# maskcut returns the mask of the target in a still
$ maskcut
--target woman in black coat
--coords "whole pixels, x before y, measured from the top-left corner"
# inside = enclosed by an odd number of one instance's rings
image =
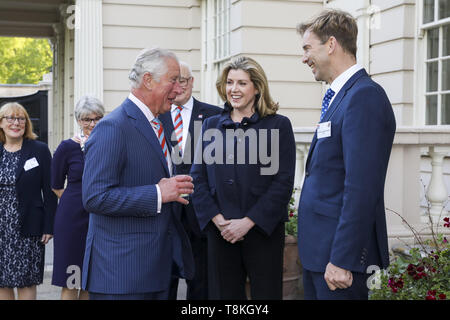
[[[223,114],[205,119],[202,130],[202,148],[197,147],[196,161],[192,167],[191,174],[194,180],[195,190],[192,196],[193,203],[200,227],[206,231],[208,239],[208,249],[209,299],[246,299],[245,285],[247,277],[250,281],[251,299],[282,299],[282,280],[284,237],[284,225],[287,220],[287,208],[293,189],[295,166],[295,141],[291,124],[287,117],[277,114],[278,105],[272,101],[264,71],[256,61],[247,57],[238,57],[226,65],[216,85],[220,96],[225,102]]]
[[[13,289],[17,287],[18,299],[36,299],[36,285],[41,284],[43,280],[45,250],[45,246],[52,237],[53,231],[53,221],[57,203],[57,199],[50,187],[50,176],[51,154],[46,144],[36,140],[29,116],[24,107],[14,102],[3,105],[0,109],[0,260],[0,300],[16,298]]]

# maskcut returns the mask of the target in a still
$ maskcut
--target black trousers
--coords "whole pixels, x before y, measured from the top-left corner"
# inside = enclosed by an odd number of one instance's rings
[[[206,235],[201,235],[200,230],[198,226],[193,226],[193,222],[188,219],[188,214],[192,214],[187,211],[194,209],[183,205],[182,219],[182,223],[189,238],[193,254],[195,269],[194,279],[190,280],[186,280],[187,287],[186,300],[208,300],[208,283],[207,260],[207,240]],[[169,292],[169,300],[177,300],[177,296],[179,280],[177,276],[172,276]]]
[[[278,225],[270,236],[265,235],[260,229],[254,227],[244,236],[244,240],[232,244],[223,239],[219,231],[211,221],[206,229],[208,240],[208,267],[209,299],[218,300],[247,300],[245,285],[248,276],[250,283],[250,298],[253,300],[282,300],[282,294],[283,255],[285,238],[284,229],[284,222]]]

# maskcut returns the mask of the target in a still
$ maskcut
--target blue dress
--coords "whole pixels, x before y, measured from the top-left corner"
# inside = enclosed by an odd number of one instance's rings
[[[84,208],[82,202],[82,179],[84,164],[84,156],[79,143],[69,139],[61,142],[54,154],[52,162],[52,179],[51,183],[52,189],[63,189],[65,180],[67,179],[67,185],[58,205],[55,217],[54,226],[54,255],[52,285],[72,288],[80,286],[87,231],[88,231],[89,214]]]

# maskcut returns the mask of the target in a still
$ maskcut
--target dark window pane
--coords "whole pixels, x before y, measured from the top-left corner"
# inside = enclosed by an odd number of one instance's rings
[[[450,94],[444,94],[446,95],[442,95],[441,114],[441,124],[446,125],[450,124]]]
[[[450,59],[448,59],[442,61],[442,91],[449,90],[450,90]]]
[[[425,124],[428,125],[436,125],[437,123],[437,95],[432,95],[434,96],[427,96],[426,99],[426,115]]]
[[[424,0],[423,13],[423,22],[424,24],[427,23],[434,21],[434,0]]]
[[[427,35],[427,59],[437,58],[439,55],[439,28],[434,29],[428,30]]]
[[[427,92],[433,92],[438,90],[438,62],[437,61],[433,62],[427,63]]]
[[[442,56],[446,56],[450,55],[450,25],[445,25],[447,26],[443,26],[443,49]]]
[[[450,1],[448,0],[439,0],[439,19],[443,19],[449,17],[450,17]]]

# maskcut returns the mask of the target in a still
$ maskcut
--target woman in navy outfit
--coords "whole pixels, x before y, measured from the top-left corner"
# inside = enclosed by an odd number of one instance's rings
[[[38,138],[33,132],[33,127],[28,114],[24,107],[18,103],[13,102],[3,105],[0,109],[0,270],[0,300],[15,300],[14,288],[17,288],[18,299],[32,300],[36,299],[36,286],[43,282],[45,246],[52,237],[53,231],[53,223],[57,200],[50,187],[50,174],[51,154],[47,145],[34,139]]]
[[[89,218],[89,213],[85,211],[82,202],[82,179],[84,164],[84,145],[94,127],[104,114],[104,108],[101,102],[93,97],[83,96],[77,104],[74,113],[81,130],[79,135],[61,142],[54,154],[51,168],[52,174],[52,189],[60,199],[55,218],[54,233],[54,258],[52,284],[62,287],[61,299],[65,300],[88,299],[88,292],[80,290],[82,269]],[[67,179],[67,187],[64,186]]]
[[[282,299],[282,281],[284,236],[284,225],[287,220],[287,208],[293,189],[295,165],[295,141],[291,124],[288,118],[277,114],[278,104],[274,103],[269,93],[268,82],[264,71],[256,61],[247,57],[238,57],[226,65],[216,84],[220,96],[225,102],[223,114],[207,118],[203,125],[202,148],[196,147],[202,154],[198,154],[191,171],[196,191],[192,194],[193,203],[201,229],[206,230],[208,245],[209,299],[246,299],[245,283],[248,276],[250,283],[251,299]],[[204,159],[198,163],[202,155]]]

